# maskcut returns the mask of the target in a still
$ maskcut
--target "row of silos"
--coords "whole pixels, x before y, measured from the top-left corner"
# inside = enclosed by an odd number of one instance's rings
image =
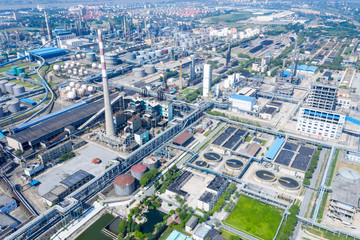
[[[9,82],[6,80],[1,80],[0,83],[0,88],[2,92],[8,92],[10,94],[19,95],[25,92],[25,87],[22,85],[17,85],[13,82]]]
[[[131,174],[124,174],[120,175],[114,179],[114,187],[115,193],[119,196],[126,196],[131,194],[135,191],[136,185],[135,179],[140,180],[148,169],[150,170],[153,169],[158,168],[158,161],[155,157],[151,156],[147,156],[149,157],[144,158],[143,163],[133,165],[130,170]]]

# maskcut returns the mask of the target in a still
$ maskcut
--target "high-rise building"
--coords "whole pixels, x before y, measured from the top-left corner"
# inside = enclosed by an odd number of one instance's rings
[[[191,60],[190,73],[190,81],[196,80],[194,79],[196,78],[195,71],[195,59],[193,55],[191,58],[192,62]]]
[[[203,78],[203,97],[205,98],[209,98],[209,94],[211,89],[212,75],[212,68],[210,64],[206,64],[204,65]]]
[[[300,108],[298,121],[297,122],[297,130],[303,132],[320,136],[324,136],[329,138],[338,139],[340,138],[344,126],[346,115],[336,111],[337,93],[337,87],[326,86],[320,85],[311,85],[311,91],[304,105]]]

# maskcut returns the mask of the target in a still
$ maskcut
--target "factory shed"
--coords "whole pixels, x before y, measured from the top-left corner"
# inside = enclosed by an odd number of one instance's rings
[[[90,180],[93,176],[87,172],[83,170],[78,170],[78,171],[68,177],[62,181],[60,183],[72,191],[73,191],[78,188],[85,183]]]
[[[255,157],[257,155],[261,148],[261,145],[260,145],[256,143],[253,143],[249,144],[246,151],[248,155],[253,156],[251,157]]]
[[[79,126],[103,108],[103,101],[101,98],[100,100],[90,103],[69,111],[56,116],[52,118],[39,123],[7,137],[7,139],[9,146],[15,149],[24,151],[39,144],[40,142],[45,140],[49,140],[53,138],[65,130],[66,127],[70,125],[74,126],[75,128]]]
[[[271,160],[273,160],[279,151],[283,144],[284,144],[285,140],[280,137],[278,138],[277,138],[271,146],[269,150],[267,152],[265,156],[267,158]]]
[[[174,196],[175,195],[177,194],[184,198],[188,197],[188,193],[182,190],[181,191],[182,186],[194,175],[191,172],[187,171],[186,171],[181,175],[171,184],[169,186],[167,189],[167,192],[171,194],[172,192]]]
[[[184,132],[182,133],[173,140],[173,144],[181,146],[187,146],[193,139],[193,134],[186,132]]]

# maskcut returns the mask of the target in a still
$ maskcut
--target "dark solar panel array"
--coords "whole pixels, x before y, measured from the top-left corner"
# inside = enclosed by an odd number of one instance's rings
[[[298,147],[298,145],[293,143],[287,142],[286,143],[283,148],[291,151],[296,151]]]
[[[235,134],[231,137],[229,139],[223,146],[223,147],[231,149],[233,149],[240,140],[242,135],[243,137],[244,133],[244,130],[239,130],[241,129],[237,130]]]
[[[302,171],[306,171],[308,167],[309,163],[311,159],[309,156],[298,154],[295,158],[291,166],[291,167]]]
[[[286,150],[281,150],[275,161],[277,163],[287,166],[290,164],[291,160],[294,155],[294,152],[293,152]]]
[[[301,146],[300,150],[299,148],[299,153],[302,155],[308,156],[312,155],[311,156],[313,155],[315,150],[312,148]]]
[[[221,146],[226,139],[237,129],[233,127],[228,127],[222,134],[213,141],[213,144],[216,145]]]

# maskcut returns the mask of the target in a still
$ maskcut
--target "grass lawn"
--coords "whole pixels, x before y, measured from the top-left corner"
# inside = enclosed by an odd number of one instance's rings
[[[220,228],[221,234],[221,236],[227,239],[228,239],[233,236],[239,237],[237,236],[239,235],[234,234],[223,228]]]
[[[239,229],[263,239],[270,240],[274,237],[278,227],[281,221],[282,217],[283,210],[274,206],[268,204],[264,204],[257,200],[244,195],[241,195],[235,207],[226,220],[225,224]]]
[[[30,83],[29,83],[21,81],[16,80],[13,80],[9,82],[13,82],[17,84],[18,85],[23,85],[25,87],[30,88],[34,88],[38,86]]]
[[[252,137],[251,136],[247,136],[245,140],[246,142],[250,142],[252,139]]]

